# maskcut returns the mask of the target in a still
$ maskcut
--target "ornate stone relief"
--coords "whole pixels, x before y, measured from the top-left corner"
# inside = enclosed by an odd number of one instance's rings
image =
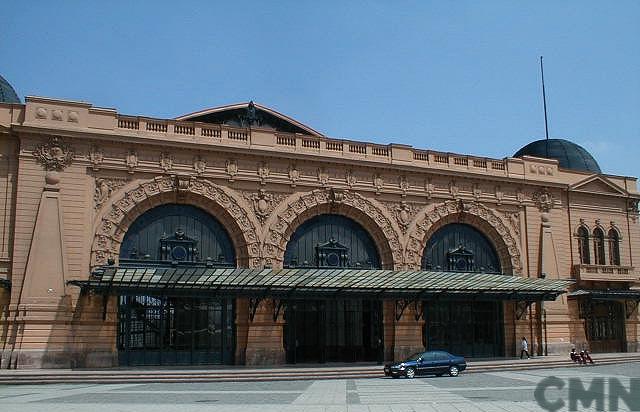
[[[167,152],[162,152],[160,155],[159,163],[161,168],[166,172],[168,172],[172,169],[174,161],[174,158],[172,154]]]
[[[382,190],[384,185],[384,181],[381,175],[380,174],[376,174],[373,178],[373,184],[376,190],[376,194],[380,194]]]
[[[398,202],[384,202],[385,206],[395,218],[403,234],[406,232],[410,224],[414,217],[417,213],[419,209],[418,205],[408,202],[404,201]]]
[[[399,176],[399,187],[402,192],[402,197],[406,197],[407,191],[409,190],[410,186],[408,178],[404,175]]]
[[[264,189],[260,188],[258,193],[250,192],[243,192],[243,196],[253,204],[254,211],[258,220],[263,224],[274,209],[287,195],[276,193],[269,193]]]
[[[259,163],[257,172],[260,179],[260,183],[261,185],[265,185],[266,184],[266,180],[270,173],[270,169],[267,163],[266,162],[262,162],[260,163]]]
[[[127,183],[127,179],[123,178],[112,177],[108,178],[103,178],[99,177],[95,179],[94,205],[95,209],[100,209],[104,203],[108,200],[112,193],[116,191]]]
[[[74,157],[74,152],[72,148],[60,138],[56,137],[51,137],[48,142],[37,145],[33,152],[33,154],[37,162],[41,164],[46,171],[62,171],[71,163]]]
[[[98,171],[104,160],[104,153],[102,149],[98,146],[94,144],[90,148],[87,156],[91,164],[94,171]]]
[[[519,188],[519,189],[516,190],[516,198],[519,204],[522,205],[524,204],[525,200],[525,194],[523,190]]]
[[[639,203],[640,201],[637,199],[629,199],[628,202],[628,211],[634,223],[637,223],[640,211],[639,210]]]
[[[329,181],[329,173],[323,168],[319,168],[318,171],[318,180],[319,182],[323,187],[327,185]]]
[[[289,178],[291,187],[295,188],[301,176],[300,175],[300,171],[295,167],[297,166],[292,164],[289,168],[288,173]]]
[[[120,246],[125,234],[127,223],[123,223],[126,217],[128,223],[138,215],[128,215],[137,205],[144,204],[143,210],[156,203],[147,201],[156,196],[168,195],[167,202],[174,198],[171,194],[179,191],[194,196],[194,201],[199,199],[201,206],[205,209],[214,205],[225,211],[227,222],[226,228],[231,231],[231,235],[242,239],[241,244],[247,249],[237,251],[239,258],[249,259],[249,267],[258,267],[260,263],[260,244],[255,225],[244,207],[245,203],[240,195],[228,188],[220,187],[209,181],[194,177],[182,177],[162,176],[144,182],[129,190],[111,204],[110,208],[104,212],[95,235],[92,247],[92,266],[107,264],[108,258],[117,256]],[[141,213],[140,209],[135,213]]]
[[[482,196],[482,190],[478,184],[474,184],[473,187],[472,192],[473,196],[476,201],[479,201],[481,196]]]
[[[138,156],[136,151],[132,150],[130,150],[126,156],[125,158],[125,162],[127,169],[128,173],[133,174],[135,170],[138,165]]]
[[[359,211],[363,215],[371,219],[373,226],[368,229],[378,231],[385,237],[385,242],[388,246],[387,252],[392,254],[394,263],[401,266],[403,259],[403,252],[398,230],[388,217],[389,213],[383,207],[359,194],[348,190],[343,191],[327,189],[319,189],[311,192],[300,193],[290,197],[284,204],[280,204],[273,212],[275,219],[272,219],[266,233],[264,249],[265,264],[270,265],[277,261],[283,261],[288,236],[296,229],[292,225],[295,219],[301,214],[315,207],[335,203],[339,203],[345,207],[349,207]],[[370,232],[374,237],[376,233]]]
[[[204,174],[206,170],[207,165],[206,161],[201,155],[197,155],[196,157],[195,155],[193,162],[193,166],[194,170],[198,176],[200,176]]]
[[[546,188],[542,188],[537,191],[532,195],[532,199],[538,208],[542,212],[549,212],[553,208],[554,204],[554,197]]]
[[[520,212],[516,211],[503,211],[502,213],[508,221],[511,227],[517,236],[520,236],[521,231],[520,220]]]
[[[458,199],[459,195],[459,188],[454,180],[451,180],[449,184],[449,191],[451,195],[454,199]]]
[[[347,185],[351,188],[357,183],[357,179],[353,171],[354,170],[347,170],[345,173],[345,181]]]
[[[232,159],[233,160],[227,160],[226,165],[226,170],[227,174],[229,177],[229,182],[234,182],[234,179],[238,172],[238,168],[237,161]]]
[[[408,239],[406,249],[406,263],[408,267],[416,269],[420,267],[420,259],[427,241],[427,235],[433,226],[435,224],[451,215],[457,215],[461,213],[479,218],[497,232],[506,248],[514,274],[520,274],[522,270],[522,264],[520,251],[518,243],[505,223],[502,218],[498,217],[494,211],[477,202],[467,203],[455,201],[449,201],[431,206],[417,221],[411,232],[408,235]]]
[[[495,189],[495,195],[497,202],[498,205],[501,205],[504,197],[504,192],[502,191],[500,186],[496,186]]]
[[[425,181],[425,190],[427,199],[430,199],[432,196],[435,189],[435,186],[430,178],[427,178]]]

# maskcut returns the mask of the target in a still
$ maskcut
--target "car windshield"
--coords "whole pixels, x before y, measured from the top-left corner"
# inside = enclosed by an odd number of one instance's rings
[[[422,353],[416,353],[407,358],[407,360],[412,361],[416,360],[421,357]]]

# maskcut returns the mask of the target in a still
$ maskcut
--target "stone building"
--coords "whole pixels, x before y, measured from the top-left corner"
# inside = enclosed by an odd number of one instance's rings
[[[402,144],[385,145],[333,139],[270,108],[250,102],[209,109],[168,120],[129,115],[79,102],[27,96],[23,105],[7,82],[0,77],[0,209],[2,213],[0,248],[1,364],[2,368],[196,364],[263,364],[378,361],[396,359],[423,348],[448,350],[469,357],[515,356],[522,336],[528,337],[536,354],[565,352],[573,345],[590,347],[594,351],[638,351],[638,275],[633,262],[640,260],[637,178],[603,174],[589,152],[566,140],[554,139],[530,143],[512,157],[495,159],[418,149]]]

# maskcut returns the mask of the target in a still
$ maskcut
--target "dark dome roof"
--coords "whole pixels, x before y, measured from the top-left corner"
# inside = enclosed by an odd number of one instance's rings
[[[20,99],[11,85],[0,75],[0,102],[11,103],[21,103]]]
[[[600,174],[601,170],[598,164],[592,155],[585,149],[579,145],[564,139],[542,139],[528,144],[515,153],[513,157],[521,157],[525,155],[559,160],[559,167],[572,170],[583,171]]]

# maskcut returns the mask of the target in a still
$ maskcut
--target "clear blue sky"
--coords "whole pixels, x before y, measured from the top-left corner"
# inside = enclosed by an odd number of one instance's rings
[[[14,1],[3,5],[0,34],[0,73],[13,84],[20,96],[35,95],[88,101],[96,106],[117,108],[120,113],[160,117],[173,117],[203,108],[251,100],[267,105],[331,136],[386,143],[397,142],[424,148],[501,158],[512,154],[529,141],[544,137],[538,56],[544,56],[551,137],[567,138],[584,146],[596,157],[605,173],[640,176],[640,1],[388,1],[355,2],[343,1],[253,1],[217,2],[67,1]]]

